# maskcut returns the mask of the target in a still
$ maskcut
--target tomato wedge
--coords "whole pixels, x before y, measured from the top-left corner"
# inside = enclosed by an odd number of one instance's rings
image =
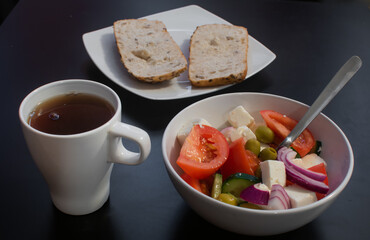
[[[220,169],[220,170],[224,180],[232,174],[240,172],[241,173],[245,173],[250,175],[254,175],[256,170],[258,167],[260,162],[257,156],[252,152],[244,148],[245,142],[243,138],[239,138],[230,144],[229,149],[229,157],[225,163]]]
[[[326,177],[323,182],[327,185],[328,185],[328,179],[325,165],[324,163],[320,163],[320,164],[315,165],[309,168],[308,169],[315,172],[322,173],[326,175]],[[317,199],[319,200],[326,196],[326,194],[318,193],[316,193]]]
[[[201,180],[193,178],[187,174],[185,173],[184,172],[181,176],[182,179],[195,189],[204,194],[209,195],[209,192],[208,187],[206,182],[203,182],[203,180]]]
[[[293,119],[275,111],[269,110],[265,110],[260,112],[267,126],[277,135],[279,142],[286,138],[296,125],[297,121]],[[313,148],[315,144],[315,140],[313,136],[309,130],[305,129],[297,139],[293,142],[291,146],[303,157]]]
[[[219,169],[226,161],[229,154],[229,148],[227,140],[221,132],[212,127],[204,125],[195,125],[187,137],[181,149],[180,154],[177,160],[177,164],[190,176],[197,179],[203,179],[209,177]]]

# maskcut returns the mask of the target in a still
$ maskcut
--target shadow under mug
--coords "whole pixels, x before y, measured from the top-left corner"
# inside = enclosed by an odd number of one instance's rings
[[[121,103],[117,94],[110,88],[97,82],[86,80],[73,79],[53,82],[40,87],[31,92],[22,102],[19,109],[19,116],[24,136],[30,152],[38,168],[47,182],[53,203],[62,212],[73,215],[84,215],[98,210],[107,200],[110,192],[110,176],[114,163],[133,165],[139,164],[146,160],[151,150],[151,144],[149,136],[144,130],[121,122]],[[41,102],[55,96],[69,93],[89,93],[100,97],[108,101],[116,109],[113,117],[106,123],[92,130],[81,133],[68,135],[58,135],[45,133],[35,129],[28,124],[28,118],[31,111]],[[136,143],[139,147],[139,152],[133,152],[126,149],[122,144],[121,138],[126,138]]]

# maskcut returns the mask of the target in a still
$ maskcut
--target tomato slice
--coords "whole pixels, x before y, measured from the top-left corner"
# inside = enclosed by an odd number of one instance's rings
[[[226,161],[229,154],[229,148],[227,140],[221,132],[212,127],[204,125],[195,125],[192,129],[181,148],[180,155],[177,160],[177,164],[190,176],[197,179],[203,179],[209,177],[219,169]]]
[[[185,173],[184,172],[181,176],[182,179],[195,189],[204,194],[209,195],[209,192],[208,187],[206,182],[203,182],[203,180],[196,179],[192,177]]]
[[[254,153],[244,148],[245,142],[243,138],[239,138],[230,144],[229,149],[229,156],[227,160],[220,170],[224,180],[232,174],[240,172],[241,173],[245,173],[250,175],[254,175],[259,165],[260,160],[258,158]]]
[[[326,175],[326,177],[323,182],[327,185],[328,185],[328,179],[325,165],[324,163],[320,163],[320,164],[315,165],[309,168],[308,169],[315,172],[322,173]],[[326,196],[326,194],[316,193],[317,198],[318,200],[321,199]]]
[[[275,111],[269,110],[265,110],[260,112],[267,126],[277,135],[279,142],[286,138],[296,125],[297,121],[293,119]],[[297,139],[293,142],[291,146],[303,157],[313,148],[315,144],[315,140],[311,132],[306,128]]]

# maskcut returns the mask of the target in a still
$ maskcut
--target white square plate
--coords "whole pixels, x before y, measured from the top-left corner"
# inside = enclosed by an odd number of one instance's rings
[[[148,99],[157,100],[166,100],[183,98],[195,96],[212,92],[231,86],[229,85],[203,88],[193,87],[188,79],[188,73],[184,72],[180,76],[169,81],[156,84],[150,84],[133,79],[128,73],[121,62],[119,53],[117,48],[113,31],[113,26],[83,34],[83,42],[88,53],[95,64],[107,77],[120,86],[131,92]],[[189,56],[189,42],[192,34],[196,27],[200,25],[216,23],[223,24],[231,24],[221,18],[195,5],[188,6],[143,17],[150,20],[161,20],[166,26],[168,31],[180,47],[187,60]],[[248,72],[246,78],[250,77],[264,68],[276,58],[276,55],[252,37],[249,35],[248,64]]]

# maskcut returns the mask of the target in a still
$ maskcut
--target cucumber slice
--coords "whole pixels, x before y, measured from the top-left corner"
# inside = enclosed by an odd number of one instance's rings
[[[319,157],[321,152],[322,146],[322,142],[317,140],[315,143],[314,147],[311,149],[309,153],[316,153]]]
[[[246,188],[254,184],[261,182],[261,179],[251,175],[243,173],[237,173],[232,175],[226,179],[222,186],[222,193],[230,193],[239,198],[240,196],[241,191],[242,191]]]
[[[222,175],[218,173],[216,173],[214,177],[214,180],[211,193],[211,197],[217,199],[221,193],[222,185]]]
[[[296,151],[296,155],[295,158],[301,158],[300,154],[292,147],[289,148],[292,149],[295,153]]]

